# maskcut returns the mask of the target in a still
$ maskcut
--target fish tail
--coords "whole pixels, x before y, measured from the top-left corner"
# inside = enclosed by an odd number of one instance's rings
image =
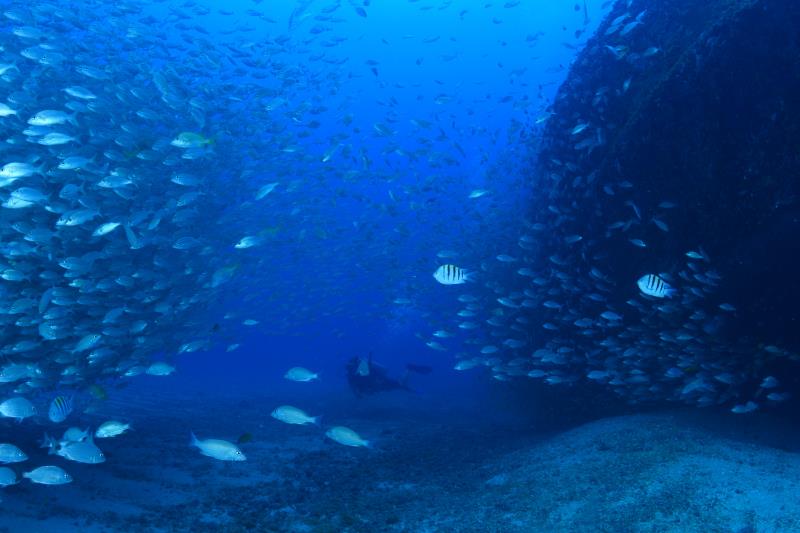
[[[316,426],[320,426],[321,424],[322,419],[322,415],[318,415],[320,416],[312,417],[312,423],[316,425]]]
[[[198,440],[193,432],[193,431],[190,430],[190,446],[197,446],[199,441]]]

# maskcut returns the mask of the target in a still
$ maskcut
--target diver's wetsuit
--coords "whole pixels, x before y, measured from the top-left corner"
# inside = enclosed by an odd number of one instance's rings
[[[401,390],[412,391],[406,384],[408,375],[408,371],[402,376],[400,380],[396,380],[389,377],[385,368],[373,362],[371,353],[367,359],[355,357],[349,360],[346,367],[348,383],[357,397],[373,394],[380,392],[395,390]]]

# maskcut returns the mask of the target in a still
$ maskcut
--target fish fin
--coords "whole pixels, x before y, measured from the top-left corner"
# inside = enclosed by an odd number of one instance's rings
[[[190,431],[190,446],[198,446],[199,442],[193,431]]]
[[[50,437],[46,432],[42,439],[39,443],[41,448],[47,448],[50,455],[55,444],[55,440]]]
[[[71,124],[75,126],[77,126],[79,125],[76,116],[77,118],[77,113],[72,113],[74,114],[69,115],[67,119],[67,121]]]

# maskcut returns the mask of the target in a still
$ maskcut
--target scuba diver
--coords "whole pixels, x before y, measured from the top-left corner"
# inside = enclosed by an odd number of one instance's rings
[[[374,394],[385,391],[402,390],[413,392],[407,385],[407,381],[411,372],[422,374],[429,374],[432,370],[429,366],[406,364],[406,370],[400,379],[393,379],[387,375],[387,369],[372,361],[372,353],[366,358],[355,356],[349,360],[346,366],[347,377],[349,385],[357,397]]]

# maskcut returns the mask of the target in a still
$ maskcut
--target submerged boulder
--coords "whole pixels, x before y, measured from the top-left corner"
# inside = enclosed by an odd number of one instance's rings
[[[609,300],[621,306],[636,292],[636,280],[646,273],[717,275],[708,308],[730,310],[719,323],[708,327],[735,340],[750,339],[755,352],[768,358],[800,349],[800,283],[796,272],[800,271],[800,101],[800,4],[787,0],[652,1],[619,1],[577,59],[557,97],[543,135],[533,178],[538,192],[532,202],[530,218],[556,228],[546,236],[541,260],[558,253],[560,263],[572,265],[585,277],[595,267],[614,288]],[[583,235],[580,246],[564,246],[570,235]],[[692,269],[690,251],[699,258]],[[781,347],[764,353],[764,345]]]

